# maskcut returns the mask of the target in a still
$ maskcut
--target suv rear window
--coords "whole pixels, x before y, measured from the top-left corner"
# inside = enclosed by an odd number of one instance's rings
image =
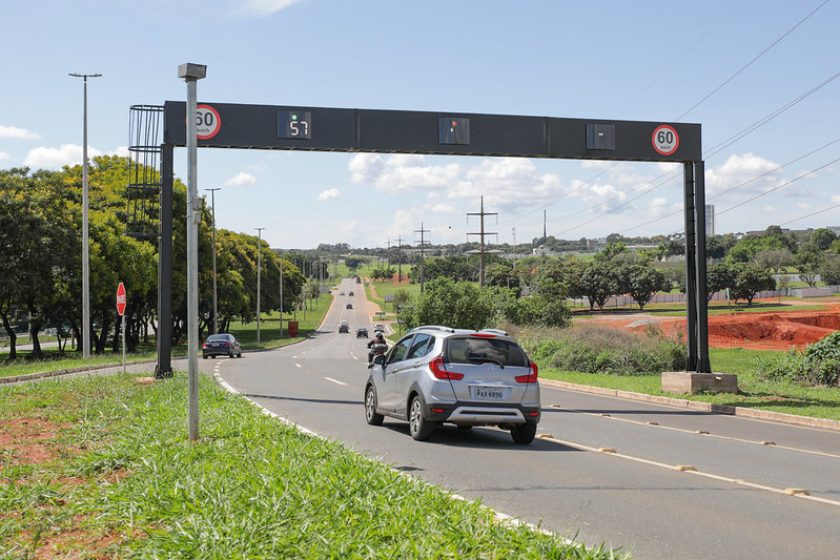
[[[469,337],[450,337],[447,341],[445,353],[445,359],[447,363],[480,363],[486,361],[496,362],[506,366],[529,367],[529,362],[524,352],[519,345],[510,341],[501,339]]]

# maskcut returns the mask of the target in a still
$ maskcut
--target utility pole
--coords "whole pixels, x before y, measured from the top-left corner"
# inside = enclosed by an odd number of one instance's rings
[[[401,234],[398,238],[397,252],[398,266],[398,284],[402,282],[401,272],[402,250],[401,251],[402,243]]]
[[[386,253],[387,257],[387,269],[390,269],[391,265],[391,251],[390,238],[388,238],[387,243],[387,249]]]
[[[514,226],[511,228],[512,230],[513,245],[515,248],[516,244],[516,227]]]
[[[480,235],[480,259],[479,282],[481,287],[483,287],[485,282],[485,268],[484,264],[485,244],[485,237],[491,235],[498,235],[497,232],[485,232],[484,221],[484,216],[498,216],[498,213],[488,213],[484,211],[483,196],[481,196],[481,201],[480,212],[476,213],[467,213],[468,221],[470,216],[480,216],[480,232],[467,233],[467,236],[474,235]]]
[[[87,79],[101,77],[103,74],[87,74],[69,73],[70,77],[83,78],[83,199],[82,234],[82,343],[83,358],[90,359],[90,327],[91,323],[90,312],[90,282],[89,259],[89,221],[88,217],[89,201],[88,169],[87,106]]]
[[[284,335],[283,326],[283,276],[284,276],[282,259],[281,258],[280,267],[280,335],[282,339]]]
[[[198,421],[199,406],[198,383],[198,368],[197,355],[199,343],[198,320],[199,287],[198,276],[198,223],[201,215],[197,193],[197,179],[198,175],[197,164],[197,81],[206,77],[206,65],[186,63],[178,67],[178,77],[185,80],[187,87],[186,117],[187,121],[188,184],[188,194],[186,207],[187,259],[187,312],[188,334],[187,338],[188,354],[188,421],[190,441],[195,441],[199,438]],[[165,316],[160,320],[169,320]]]
[[[218,334],[217,291],[217,279],[216,246],[216,232],[215,209],[215,201],[214,197],[215,191],[221,190],[221,188],[208,188],[204,191],[211,191],[212,223],[212,241],[213,247],[212,258],[213,280],[213,334]]]
[[[420,273],[420,293],[422,294],[424,291],[424,269],[425,253],[425,249],[429,244],[425,239],[424,233],[430,233],[430,230],[425,230],[423,222],[421,222],[421,226],[420,230],[415,230],[415,233],[420,233],[420,252],[421,256]]]
[[[256,335],[256,343],[260,344],[261,340],[260,321],[260,311],[261,289],[261,231],[265,229],[264,227],[253,228],[258,231],[257,258],[258,263],[257,274],[256,319],[257,326]]]

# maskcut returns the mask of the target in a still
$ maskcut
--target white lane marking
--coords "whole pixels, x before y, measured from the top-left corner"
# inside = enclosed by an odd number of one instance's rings
[[[791,494],[785,489],[772,487],[744,480],[688,469],[680,469],[678,465],[672,465],[638,457],[627,455],[613,451],[607,452],[582,444],[560,439],[552,436],[544,435],[540,439],[556,442],[569,447],[591,452],[599,453],[661,468],[673,471],[707,478],[719,481],[731,483],[756,489],[813,501],[835,506],[840,506],[839,501],[797,493]]]
[[[567,545],[585,549],[584,545],[569,539],[557,533],[552,532],[504,513],[498,511],[479,502],[478,507],[492,513],[496,521],[501,525],[508,524],[514,526],[524,526],[533,531],[552,536]],[[287,418],[281,416],[260,405],[250,398],[244,397],[249,402],[267,416],[274,418],[308,436],[335,443],[367,460],[382,463],[383,457],[378,461],[351,449],[345,444],[331,440]],[[464,501],[470,503],[478,503],[475,501],[453,493],[440,486],[435,485],[422,479],[392,468],[391,470],[397,474],[412,482],[444,492],[452,501]],[[214,374],[215,378],[224,389],[238,396],[240,392],[227,383],[220,375]]]
[[[302,368],[301,364],[297,363],[295,363],[295,366],[298,368]]]
[[[805,449],[781,445],[761,440],[752,440],[730,436],[709,433],[705,431],[700,431],[661,425],[656,423],[652,424],[648,422],[596,413],[585,412],[573,409],[566,409],[570,411],[587,415],[633,424],[684,433],[699,435],[706,437],[758,445],[802,453],[833,458],[840,458],[840,455],[826,452]]]
[[[344,386],[345,386],[348,384],[329,377],[323,377],[323,379],[327,380],[334,383]]]
[[[351,355],[354,360],[358,360],[360,359],[356,356],[351,354]]]

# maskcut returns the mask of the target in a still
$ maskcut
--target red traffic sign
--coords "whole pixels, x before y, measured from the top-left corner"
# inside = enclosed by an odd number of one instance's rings
[[[117,289],[116,296],[116,307],[119,315],[122,316],[124,315],[126,307],[126,291],[123,283],[120,282]]]
[[[197,139],[202,140],[207,140],[213,138],[221,130],[221,118],[219,113],[213,106],[205,104],[198,104],[196,110]]]
[[[675,128],[669,125],[664,124],[657,127],[652,134],[652,144],[655,151],[661,155],[666,156],[674,154],[679,146],[680,141],[679,136]]]

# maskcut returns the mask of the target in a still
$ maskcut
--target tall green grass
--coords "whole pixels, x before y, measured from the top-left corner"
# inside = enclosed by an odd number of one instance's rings
[[[567,545],[555,538],[524,528],[498,524],[479,504],[455,501],[438,489],[399,475],[384,465],[358,455],[336,443],[305,436],[259,412],[242,397],[230,395],[201,377],[201,439],[194,444],[186,440],[186,377],[178,373],[173,379],[148,385],[137,384],[132,376],[93,377],[0,389],[0,426],[11,426],[11,419],[51,422],[56,431],[39,440],[52,454],[39,464],[21,464],[19,447],[4,448],[0,465],[0,548],[8,558],[54,557],[211,558],[547,558],[603,559],[614,557],[608,552]]]

